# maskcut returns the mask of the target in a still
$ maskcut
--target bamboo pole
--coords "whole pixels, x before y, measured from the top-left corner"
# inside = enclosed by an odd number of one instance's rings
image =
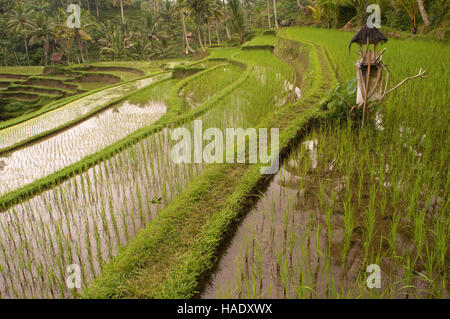
[[[369,81],[371,68],[371,64],[369,60],[368,66],[368,70],[366,76],[366,84],[364,92],[364,102],[363,111],[362,128],[364,128],[365,122],[366,113],[367,109],[367,100],[369,88]],[[369,52],[369,38],[367,38],[367,46],[363,63],[366,61],[368,52]]]

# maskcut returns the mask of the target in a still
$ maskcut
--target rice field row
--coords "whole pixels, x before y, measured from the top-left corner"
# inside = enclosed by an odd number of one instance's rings
[[[414,155],[405,148],[392,145],[384,157],[371,156],[372,147],[361,142],[374,137],[363,134],[355,139],[354,130],[328,127],[310,135],[287,160],[267,191],[239,229],[231,246],[222,258],[212,284],[204,293],[204,298],[444,298],[448,296],[447,278],[448,232],[449,228],[448,207],[448,190],[439,189],[440,182],[434,180],[444,178],[421,174],[425,184],[438,187],[417,189],[417,172],[409,168],[409,162]],[[381,289],[368,289],[366,268],[373,264],[380,265],[382,272]],[[397,156],[402,156],[404,163],[397,163]],[[364,174],[364,170],[371,167],[376,168]]]
[[[269,48],[273,48],[275,44],[276,37],[272,34],[265,34],[257,36],[250,41],[245,43],[242,47],[243,49],[262,48],[266,47]]]
[[[224,87],[228,86],[239,78],[242,73],[241,67],[231,64],[226,64],[214,71],[211,76],[202,76],[188,83],[178,94],[184,101],[186,106],[191,109],[199,106],[208,100]]]
[[[171,140],[167,129],[147,138],[114,157],[67,181],[53,189],[13,207],[0,216],[4,236],[1,247],[2,251],[0,262],[3,282],[0,287],[4,287],[1,293],[5,297],[66,297],[73,296],[64,283],[67,265],[79,264],[83,273],[83,287],[86,287],[93,278],[100,273],[103,264],[117,253],[119,247],[124,245],[131,239],[175,196],[180,193],[193,177],[203,170],[203,165],[175,165],[170,157],[170,151],[176,142]],[[209,127],[245,127],[252,124],[246,121],[248,114],[253,114],[252,105],[244,98],[249,94],[258,92],[262,110],[261,117],[271,111],[276,98],[274,93],[283,88],[285,80],[271,70],[260,68],[243,86],[221,100],[209,111],[200,116],[205,130]],[[271,80],[272,88],[268,90],[260,80],[261,76]],[[243,57],[250,60],[259,53],[256,52]],[[183,125],[191,130],[193,122]],[[42,216],[42,209],[49,213]],[[267,58],[276,59],[267,54]]]
[[[448,298],[449,179],[448,106],[449,76],[441,56],[449,55],[444,45],[419,41],[392,41],[387,44],[386,62],[392,70],[394,82],[415,73],[420,66],[429,70],[430,76],[422,82],[412,82],[387,99],[383,108],[378,109],[367,129],[357,130],[349,123],[333,123],[312,132],[289,156],[267,190],[239,228],[202,298],[413,298],[417,297]],[[171,152],[177,142],[171,139],[170,130],[165,128],[140,140],[131,146],[52,188],[14,206],[0,214],[0,298],[44,298],[79,297],[102,273],[107,263],[140,234],[140,240],[149,234],[144,231],[162,211],[211,165],[205,164],[174,164]],[[276,58],[269,50],[212,49],[211,57],[230,58],[246,63],[252,72],[236,89],[226,91],[245,74],[237,65],[203,61],[205,67],[217,67],[212,71],[190,78],[177,96],[185,102],[194,115],[178,126],[194,131],[194,120],[201,120],[203,132],[209,128],[250,128],[275,121],[283,130],[292,119],[282,119],[283,115],[298,116],[310,105],[291,104],[305,95],[310,102],[311,86],[301,86],[306,78],[298,79],[294,67]],[[152,124],[168,111],[170,95],[178,80],[170,79],[162,82],[66,131],[0,159],[0,178],[8,177],[0,185],[7,192],[79,161],[86,155],[99,151],[142,127]],[[327,64],[324,54],[328,55],[342,83],[354,76],[354,62],[347,50],[348,33],[304,28],[290,28],[280,31],[280,37],[311,43],[321,54],[307,53],[314,63]],[[169,272],[157,263],[126,270],[137,273],[139,279],[122,272],[113,292],[105,291],[109,295],[158,295],[158,291],[147,291],[160,285],[154,281],[174,280]],[[194,245],[191,241],[201,241],[210,212],[199,211],[207,217],[191,215],[200,222],[185,226],[195,228],[194,237],[172,245]],[[167,258],[161,265],[178,263],[186,252],[160,251],[163,247],[144,247],[146,254]],[[83,289],[69,289],[65,282],[70,264],[81,268]],[[367,266],[380,265],[383,285],[378,290],[367,287]],[[301,75],[315,77],[313,95],[326,89],[332,80],[332,75],[318,73]],[[234,171],[226,165],[223,169],[242,176],[250,169],[241,166]],[[431,45],[434,51],[426,58],[421,52]],[[264,43],[272,36],[265,35],[253,41]],[[212,197],[222,193],[211,190]],[[170,240],[174,234],[163,233]]]
[[[0,149],[7,148],[46,132],[51,131],[75,119],[87,114],[105,104],[132,92],[136,91],[150,84],[155,81],[160,80],[164,75],[150,77],[107,89],[87,96],[69,103],[64,106],[48,112],[24,122],[2,130],[0,130]]]
[[[132,97],[91,118],[80,124],[48,138],[0,157],[2,168],[0,195],[13,191],[56,172],[79,161],[88,155],[93,154],[122,139],[131,133],[153,123],[168,111],[166,104],[160,101],[168,94],[175,81],[167,81],[162,85],[156,85],[150,90],[139,94],[146,97],[147,102],[142,105],[134,105]],[[193,92],[199,92],[202,86],[202,81],[222,78],[221,86],[215,86],[211,93],[217,94],[221,88],[231,84],[230,77],[235,81],[242,72],[240,68],[236,67],[232,69],[217,70],[195,79],[189,85]],[[41,161],[33,160],[40,155]],[[159,78],[164,79],[166,75]]]
[[[105,267],[101,275],[89,288],[85,295],[91,298],[189,298],[196,295],[200,278],[206,275],[215,259],[216,249],[229,224],[235,218],[243,204],[242,200],[243,196],[253,196],[250,192],[261,177],[259,165],[247,165],[212,165],[193,182],[187,190],[158,215],[156,219],[140,232],[138,236]],[[280,100],[280,92],[285,90],[286,81],[295,83],[295,74],[289,65],[277,59],[268,50],[252,50],[236,55],[236,59],[246,62],[254,66],[256,71],[234,93],[224,97],[223,102],[226,110],[233,110],[242,105],[243,112],[237,114],[239,120],[227,127],[280,127],[284,129],[286,123],[290,123],[293,117],[305,119],[300,109],[306,109],[314,99],[308,98],[308,102],[277,108],[284,96]],[[286,137],[295,138],[291,125],[282,139],[287,144]],[[273,82],[273,92],[269,85],[265,91],[262,86]],[[325,85],[318,77],[315,86]],[[266,62],[257,67],[258,60]],[[263,109],[259,113],[256,105]]]
[[[310,134],[287,159],[279,173],[240,227],[229,248],[221,259],[216,273],[202,296],[210,298],[448,298],[448,245],[450,232],[449,197],[449,122],[448,109],[449,75],[443,57],[450,57],[446,45],[431,42],[391,40],[386,46],[385,61],[392,72],[392,86],[404,78],[417,73],[420,66],[429,71],[429,76],[423,80],[408,83],[385,101],[384,106],[374,111],[370,127],[363,130],[354,128],[353,124],[333,123]],[[352,35],[344,32],[303,28],[288,28],[281,33],[281,37],[318,43],[327,49],[342,83],[354,77],[354,55],[350,56],[346,46]],[[367,281],[371,264],[381,268],[381,286],[377,288],[369,287]]]
[[[36,180],[43,178],[77,162],[89,155],[100,151],[109,145],[124,138],[138,129],[152,124],[164,115],[167,111],[165,100],[168,90],[174,83],[170,79],[154,86],[147,90],[148,100],[144,105],[139,105],[126,100],[117,104],[81,123],[58,134],[45,139],[39,142],[17,150],[4,156],[0,156],[0,160],[3,164],[0,177],[0,195],[10,192],[29,184]]]

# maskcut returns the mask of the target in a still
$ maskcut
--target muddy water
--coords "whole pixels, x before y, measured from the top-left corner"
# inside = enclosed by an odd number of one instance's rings
[[[384,215],[378,213],[373,216],[374,236],[366,237],[368,231],[366,211],[357,209],[352,222],[346,210],[347,189],[358,189],[358,185],[346,176],[338,174],[335,160],[323,157],[318,148],[318,140],[314,139],[303,143],[284,164],[260,200],[239,225],[233,238],[225,248],[213,276],[201,295],[202,298],[288,298],[387,297],[404,298],[427,295],[429,287],[424,277],[417,273],[407,276],[404,256],[414,257],[415,245],[411,237],[411,229],[405,217],[401,217],[388,209]],[[367,289],[367,266],[371,263],[381,266],[381,289]],[[394,258],[387,239],[391,236],[392,223],[398,218],[398,226],[395,247],[403,256]],[[370,207],[369,193],[371,185],[363,185],[362,207]],[[371,255],[369,247],[373,247],[376,253]]]
[[[170,202],[173,197],[180,192],[190,179],[197,174],[199,166],[177,165],[172,162],[167,149],[171,146],[167,130],[113,158],[66,182],[54,189],[46,192],[0,215],[0,246],[2,253],[0,260],[0,292],[3,297],[70,297],[70,292],[64,284],[60,286],[59,281],[67,277],[66,266],[73,264],[81,265],[83,273],[83,287],[92,280],[94,276],[99,274],[103,264],[132,238]]]
[[[127,101],[121,103],[74,127],[40,142],[18,150],[4,157],[0,157],[0,161],[4,163],[0,173],[0,195],[9,191],[14,190],[53,173],[80,160],[86,156],[99,151],[128,135],[138,129],[153,123],[166,113],[166,107],[164,103],[150,100],[145,106],[131,104]]]
[[[241,224],[221,260],[211,282],[202,295],[202,298],[291,298],[297,296],[296,286],[303,275],[306,282],[315,284],[314,290],[326,288],[326,278],[317,277],[320,259],[316,252],[318,225],[322,225],[322,230],[319,230],[320,242],[322,246],[326,244],[324,221],[312,196],[317,190],[316,185],[311,181],[302,189],[298,189],[296,177],[283,168],[275,177],[262,199]],[[334,237],[337,242],[342,233],[336,232]],[[303,261],[306,255],[311,262],[307,264]],[[256,278],[256,285],[252,284],[252,278]],[[246,290],[250,286],[253,292]],[[336,181],[337,186],[341,181]]]
[[[161,75],[136,81],[98,92],[72,102],[62,107],[22,123],[0,131],[0,148],[8,147],[39,134],[49,131],[88,113],[94,109],[115,99],[144,87],[160,79],[167,77],[167,75]]]
[[[204,168],[204,164],[175,164],[170,154],[176,142],[171,139],[169,130],[165,130],[147,138],[129,149],[50,190],[43,193],[12,208],[0,215],[0,293],[3,298],[22,297],[35,297],[48,298],[71,297],[74,290],[69,290],[64,281],[68,275],[66,267],[72,264],[80,265],[82,273],[82,286],[86,287],[101,271],[104,264],[117,253],[119,247],[124,246],[183,190]],[[248,127],[253,125],[248,120],[250,114],[254,114],[253,107],[247,98],[248,89],[244,87],[238,89],[200,117],[203,122],[203,130],[214,127],[224,130],[230,127]],[[256,121],[268,113],[275,102],[275,96],[268,96],[267,106],[262,105],[261,115],[250,118]],[[193,122],[183,125],[193,133]],[[271,83],[281,89],[284,85],[282,81]],[[247,85],[259,85],[252,77]]]

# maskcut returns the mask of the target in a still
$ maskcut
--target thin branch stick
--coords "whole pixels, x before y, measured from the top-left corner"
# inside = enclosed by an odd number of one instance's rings
[[[367,109],[367,103],[369,90],[371,67],[371,61],[370,57],[368,63],[368,68],[366,76],[366,85],[364,93],[364,102],[363,111],[362,128],[364,128],[365,122],[366,113]],[[367,47],[363,63],[366,62],[368,52],[370,52],[369,49],[369,38],[367,38]]]
[[[357,82],[361,85],[361,94],[363,95],[365,91],[365,86],[364,77],[362,71],[362,69],[360,68],[358,68],[357,71],[358,72],[360,77],[360,81]]]
[[[386,48],[384,48],[380,53],[376,59],[375,62],[376,64],[380,59],[381,57],[382,59],[382,56],[386,50]]]
[[[386,76],[386,80],[385,89],[384,89],[382,97],[384,98],[384,96],[385,96],[388,89],[390,78],[390,71],[387,66],[383,63],[381,64],[382,66],[385,70],[387,75]]]
[[[349,113],[353,112],[356,107],[357,109],[358,105],[356,105],[358,104],[354,105],[351,109]]]
[[[366,87],[364,101],[363,117],[362,124],[362,128],[364,128],[366,115],[368,98],[369,84],[371,69],[371,64],[369,61],[368,67],[366,83]]]
[[[423,71],[422,68],[421,68],[418,74],[414,76],[408,77],[406,78],[394,87],[385,93],[385,95],[386,95],[392,92],[397,89],[402,85],[406,83],[407,81],[418,78],[425,78],[425,76],[424,76],[427,72],[427,70]]]
[[[394,87],[392,89],[388,90],[387,89],[389,82],[390,76],[390,72],[388,68],[383,64],[382,63],[382,67],[386,70],[387,74],[386,86],[385,87],[384,93],[381,98],[375,106],[376,107],[381,104],[385,97],[387,95],[397,89],[402,85],[406,83],[407,81],[418,78],[426,78],[425,74],[429,71],[425,70],[424,72],[422,68],[421,68],[418,74],[414,76],[408,77],[406,78]]]

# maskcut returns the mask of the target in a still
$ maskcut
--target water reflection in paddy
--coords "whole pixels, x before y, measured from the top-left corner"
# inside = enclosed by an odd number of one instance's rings
[[[21,297],[50,298],[71,297],[73,292],[65,286],[66,266],[76,264],[81,267],[83,289],[99,275],[105,263],[117,254],[120,246],[126,245],[178,195],[182,193],[187,185],[205,168],[205,164],[176,164],[171,157],[171,151],[177,142],[171,139],[169,128],[145,138],[129,148],[55,187],[17,205],[0,214],[0,293],[3,298]],[[197,119],[202,120],[204,130],[215,127],[224,130],[231,127],[253,128],[273,107],[277,100],[274,93],[282,90],[283,81],[272,80],[273,91],[265,90],[256,79],[256,75],[252,75],[244,85],[225,97],[220,102]],[[152,89],[152,98],[161,92],[157,100],[165,101],[173,84],[172,80],[159,84]],[[262,102],[256,111],[248,96],[250,87],[258,86]],[[181,125],[192,132],[194,128],[191,122]]]
[[[168,77],[167,73],[154,77],[148,78],[125,84],[98,92],[72,102],[62,107],[46,113],[22,123],[0,131],[0,148],[5,148],[11,146],[28,139],[61,126],[70,121],[86,114],[98,107],[120,97],[147,86],[155,81]]]
[[[161,102],[150,101],[144,106],[135,105],[125,101],[119,105],[115,106],[84,122],[59,134],[46,139],[41,142],[16,151],[6,157],[0,157],[0,168],[4,167],[0,172],[0,194],[16,189],[53,173],[67,166],[77,162],[86,156],[99,151],[130,134],[140,128],[153,123],[166,113],[166,105]]]

